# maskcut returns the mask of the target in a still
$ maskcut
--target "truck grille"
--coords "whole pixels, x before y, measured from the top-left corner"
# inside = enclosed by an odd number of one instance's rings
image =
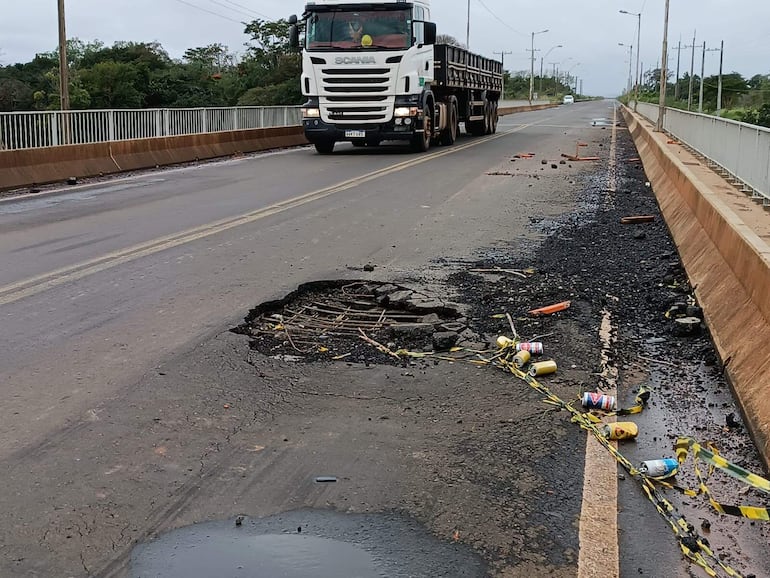
[[[394,93],[389,74],[390,68],[373,68],[324,68],[321,72],[322,93],[320,99],[322,115],[325,121],[334,122],[338,124],[354,124],[364,122],[387,122],[391,118],[394,97],[389,95]]]

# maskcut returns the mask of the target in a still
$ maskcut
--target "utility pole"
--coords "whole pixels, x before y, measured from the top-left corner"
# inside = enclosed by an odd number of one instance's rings
[[[64,111],[69,110],[70,106],[69,93],[69,76],[66,40],[65,11],[64,0],[58,0],[58,23],[59,45],[59,58],[60,76],[59,81],[60,87],[60,108]]]
[[[470,50],[469,38],[470,36],[470,26],[471,4],[471,0],[468,0],[467,5],[467,16],[466,39],[466,50]]]
[[[704,82],[705,66],[706,44],[704,40],[702,47],[702,62],[700,79],[699,86],[699,97],[698,112],[701,113],[703,112],[703,102]]]
[[[705,52],[714,52],[721,50],[716,48],[705,49],[705,42],[704,40],[703,49],[703,54],[702,67],[700,88],[699,95],[699,108],[698,112],[701,113],[703,112],[703,95],[704,89],[705,67]],[[717,107],[720,104],[717,102]],[[717,101],[720,100],[717,97]]]
[[[687,111],[691,110],[692,103],[693,97],[693,86],[694,64],[694,54],[695,46],[696,32],[694,32],[693,41],[691,47],[692,51],[691,60],[691,65],[689,83],[688,98],[688,102]]]
[[[577,93],[580,95],[584,94],[583,93],[583,79],[580,79],[580,91]]]
[[[680,75],[680,61],[681,51],[683,47],[681,45],[681,37],[676,48],[677,52],[677,59],[676,78],[676,82],[674,92],[674,101],[679,100],[679,85],[678,83]]]
[[[501,55],[501,61],[503,73],[503,77],[502,92],[501,98],[505,99],[505,75],[504,58],[506,54],[509,55],[513,53],[510,51],[503,51],[499,52],[494,52],[495,55]]]
[[[668,67],[668,34],[669,12],[669,0],[666,0],[665,4],[664,21],[664,28],[662,48],[662,54],[660,72],[660,85],[659,108],[658,116],[656,124],[656,130],[662,133],[664,126],[664,118],[666,110],[666,90]]]
[[[717,116],[721,116],[722,102],[722,84],[723,64],[724,44],[724,40],[721,41],[720,54],[719,79],[718,84],[717,107]]]

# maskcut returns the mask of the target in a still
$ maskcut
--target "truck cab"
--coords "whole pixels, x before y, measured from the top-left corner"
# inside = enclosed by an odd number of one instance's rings
[[[337,0],[316,0],[306,5],[302,18],[304,29],[301,88],[307,100],[302,109],[304,130],[307,138],[321,154],[331,153],[336,142],[348,141],[357,146],[375,146],[385,140],[407,140],[416,151],[426,151],[433,141],[451,144],[456,137],[460,118],[471,114],[475,103],[477,114],[479,103],[492,110],[487,101],[496,103],[502,79],[502,65],[473,93],[463,94],[464,84],[452,88],[436,80],[436,71],[446,71],[447,67],[436,62],[436,25],[430,21],[430,6],[428,0],[384,0],[356,3],[341,2]],[[479,64],[471,58],[480,58],[461,49],[441,54],[460,54],[462,62],[456,64],[467,71]],[[500,79],[499,85],[493,78],[497,72]],[[461,99],[466,105],[459,111]],[[292,37],[299,38],[295,28]]]

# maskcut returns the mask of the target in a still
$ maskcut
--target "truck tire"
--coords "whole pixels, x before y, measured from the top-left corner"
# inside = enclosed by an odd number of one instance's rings
[[[458,130],[458,116],[457,103],[455,99],[451,99],[447,105],[448,111],[447,128],[441,133],[441,144],[445,146],[451,145],[456,141]]]
[[[414,152],[427,152],[430,148],[432,128],[432,114],[429,106],[425,105],[423,113],[423,132],[421,133],[414,134],[411,141],[411,147]]]
[[[498,104],[496,101],[491,103],[491,107],[492,111],[491,116],[491,133],[494,134],[497,132],[498,123],[499,119],[498,112]]]
[[[322,154],[324,155],[333,153],[335,143],[332,141],[320,141],[315,143],[315,148],[318,154]]]

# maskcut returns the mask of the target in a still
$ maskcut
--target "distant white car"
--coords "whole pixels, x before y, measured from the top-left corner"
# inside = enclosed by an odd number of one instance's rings
[[[574,97],[571,95],[565,95],[563,98],[563,104],[574,104]]]

